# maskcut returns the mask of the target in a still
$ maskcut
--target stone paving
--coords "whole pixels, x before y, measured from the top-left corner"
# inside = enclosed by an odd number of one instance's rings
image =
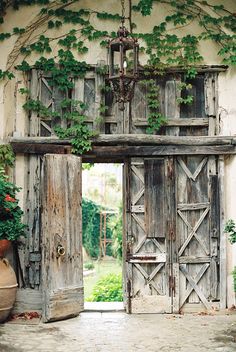
[[[9,323],[0,325],[0,352],[116,352],[134,352],[138,351],[155,352],[203,352],[207,351],[222,352],[236,352],[236,314],[214,315],[156,315],[152,314],[132,315],[128,315],[124,313],[88,313],[82,313],[79,317],[72,319],[55,323],[45,324],[40,323],[35,325],[29,324],[15,324]]]

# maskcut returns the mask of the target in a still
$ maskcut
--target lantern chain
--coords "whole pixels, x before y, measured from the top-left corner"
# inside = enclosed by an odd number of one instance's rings
[[[124,26],[125,18],[125,0],[121,0],[121,4],[122,10],[121,14],[122,20],[122,26]]]

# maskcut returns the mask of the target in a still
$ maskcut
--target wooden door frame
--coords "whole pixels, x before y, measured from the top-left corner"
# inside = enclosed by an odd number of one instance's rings
[[[132,156],[147,156],[151,157],[155,156],[178,155],[182,155],[186,154],[197,155],[203,153],[207,155],[214,155],[219,157],[219,172],[220,190],[219,188],[221,221],[220,224],[220,246],[221,250],[220,261],[220,309],[225,309],[227,305],[226,297],[227,287],[226,256],[227,244],[227,240],[224,234],[224,214],[225,210],[224,187],[224,156],[236,154],[236,137],[226,137],[222,136],[214,137],[185,137],[179,138],[160,136],[145,136],[147,143],[146,149],[143,146],[144,140],[144,136],[136,137],[130,136],[130,141],[124,136],[99,136],[100,141],[97,149],[93,147],[92,152],[82,156],[83,162],[117,162],[122,163],[128,160]],[[67,141],[62,141],[56,138],[32,137],[27,138],[11,138],[10,141],[16,153],[22,153],[26,156],[39,157],[49,152],[61,154],[65,154],[70,153],[71,147]],[[20,290],[20,296],[24,297],[24,290]],[[26,289],[31,291],[35,291],[35,296],[41,291]],[[27,263],[27,252],[23,261]],[[117,147],[109,145],[115,143]],[[34,182],[34,175],[30,175],[33,179]],[[37,298],[38,303],[41,298]],[[122,145],[124,142],[127,146]],[[137,143],[140,139],[140,144]],[[191,146],[191,139],[193,142]]]
[[[219,282],[220,298],[220,309],[222,310],[226,308],[227,304],[227,269],[226,256],[227,244],[226,237],[224,234],[224,213],[225,209],[224,192],[224,155],[216,155],[218,158],[218,170],[219,184],[219,195],[220,217],[220,262],[220,278]],[[100,157],[96,155],[92,160],[86,156],[82,157],[82,162],[105,163],[126,163],[130,161],[133,155],[122,157],[120,151],[118,157],[115,152],[114,158],[112,152],[109,156],[109,158],[105,157]],[[124,280],[126,276],[127,268],[125,254],[126,256],[126,244],[125,221],[126,217],[124,213],[126,207],[123,207],[123,266],[122,270],[123,280],[123,288],[124,300],[126,299],[126,295],[129,295],[129,283]],[[165,155],[155,155],[155,156],[140,152],[139,157],[143,158],[147,158],[164,157],[168,156],[171,158],[176,157],[176,155],[163,153]],[[172,313],[178,313],[178,303],[175,298],[174,293],[172,296]],[[172,263],[172,267],[173,275],[175,275],[177,271],[177,264]],[[129,300],[127,302],[127,313],[131,312]],[[200,152],[192,154],[195,155],[202,155]],[[123,205],[125,201],[124,194],[123,195]],[[191,153],[187,153],[187,155],[191,155]],[[137,157],[136,153],[133,157]],[[207,156],[214,154],[207,154]],[[124,173],[123,175],[123,181],[124,179]],[[125,188],[123,185],[123,191]],[[173,251],[173,247],[171,250]],[[177,275],[176,278],[178,280]]]

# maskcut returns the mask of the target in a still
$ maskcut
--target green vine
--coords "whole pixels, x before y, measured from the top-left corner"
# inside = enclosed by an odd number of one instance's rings
[[[14,68],[25,73],[31,70],[32,66],[41,71],[50,73],[51,85],[64,92],[68,98],[73,87],[74,78],[83,78],[90,67],[82,58],[88,52],[91,41],[99,41],[102,47],[106,46],[108,40],[117,34],[113,31],[102,30],[93,23],[105,21],[119,22],[122,17],[118,14],[84,8],[75,10],[75,5],[80,0],[5,0],[0,2],[0,23],[4,23],[6,15],[11,8],[19,10],[25,6],[38,5],[39,12],[33,23],[24,28],[13,27],[11,31],[0,34],[0,41],[8,40],[13,36],[17,37],[15,47],[9,56],[7,69],[0,69],[0,79],[12,79],[14,75]],[[202,63],[203,58],[199,50],[200,44],[209,40],[217,44],[219,48],[218,53],[224,64],[236,65],[236,19],[235,14],[221,4],[213,5],[209,2],[204,0],[140,0],[131,6],[133,12],[140,16],[155,16],[159,7],[165,4],[168,13],[159,24],[155,25],[148,33],[140,33],[138,25],[132,22],[132,11],[126,19],[134,37],[139,38],[144,44],[140,51],[148,57],[147,69],[153,74],[152,78],[145,78],[144,83],[147,87],[147,102],[149,110],[147,133],[156,133],[167,119],[161,114],[158,87],[153,77],[163,73],[168,66],[181,66],[185,71],[186,78],[194,78],[197,73],[196,66]],[[63,113],[61,117],[57,112],[52,112],[38,101],[32,101],[29,96],[24,108],[30,112],[37,112],[39,117],[61,118],[66,121],[66,127],[58,127],[54,130],[60,138],[71,138],[74,153],[82,153],[91,147],[90,140],[93,134],[86,125],[83,103],[78,102],[75,109],[73,99],[67,98],[67,107],[61,106]],[[191,104],[193,100],[192,95],[182,94],[178,100],[178,104]],[[189,33],[187,29],[193,22],[198,24],[199,29],[195,35]],[[191,88],[187,81],[180,83],[178,89],[186,92]],[[28,59],[32,54],[36,54],[37,58],[33,65],[29,63]],[[186,28],[185,35],[177,34],[178,28]],[[106,66],[101,74],[106,75],[107,71]],[[55,44],[60,48],[54,53]],[[101,106],[101,115],[106,107]],[[67,30],[68,25],[74,29]],[[28,93],[25,89],[22,94]],[[128,1],[132,5],[132,0]]]
[[[0,168],[12,167],[14,165],[15,157],[14,153],[11,146],[12,145],[6,144],[2,145],[0,145]]]
[[[146,131],[148,134],[152,134],[158,131],[159,131],[160,127],[164,125],[167,121],[166,117],[162,115],[159,108],[160,108],[159,95],[159,86],[157,85],[155,80],[151,79],[146,79],[148,80],[143,80],[142,83],[146,86],[147,90],[147,106],[149,111],[148,118],[148,125],[149,125]]]
[[[72,152],[76,154],[80,154],[91,149],[91,139],[95,134],[95,132],[90,130],[89,129],[85,122],[86,116],[83,112],[87,106],[82,102],[69,99],[65,99],[60,102],[60,106],[63,112],[62,114],[55,112],[51,111],[47,108],[38,100],[29,99],[24,105],[25,110],[28,111],[37,113],[38,117],[48,118],[53,120],[59,118],[64,119],[66,123],[66,127],[56,126],[54,130],[58,137],[64,139],[70,139],[72,147]]]

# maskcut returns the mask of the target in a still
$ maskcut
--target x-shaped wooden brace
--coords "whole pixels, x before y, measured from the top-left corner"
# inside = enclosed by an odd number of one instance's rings
[[[147,238],[145,235],[140,242],[139,242],[137,246],[134,250],[134,254],[137,254],[141,248],[145,243],[147,240],[151,240],[159,250],[161,254],[162,253],[165,253],[165,251],[159,242],[154,238]]]
[[[193,181],[197,181],[196,180],[198,176],[201,172],[206,163],[207,163],[208,159],[207,157],[202,159],[202,160],[198,166],[194,173],[192,173],[186,165],[184,161],[183,161],[181,157],[178,157],[177,159],[183,170],[187,176],[187,177]]]
[[[159,295],[163,295],[163,292],[162,292],[160,287],[153,281],[154,278],[160,270],[164,265],[164,263],[159,263],[155,269],[154,269],[150,275],[147,274],[145,270],[144,270],[140,264],[136,263],[135,262],[135,266],[143,276],[144,277],[146,281],[146,285],[151,285],[156,291]]]
[[[132,205],[136,205],[139,199],[143,196],[144,192],[144,177],[138,168],[134,165],[132,165],[131,168],[133,174],[139,179],[142,184],[142,185],[140,189],[137,193],[138,194],[135,194],[132,200]]]
[[[187,226],[190,231],[190,233],[185,241],[179,251],[179,256],[181,256],[191,240],[193,236],[194,236],[199,243],[206,254],[209,255],[209,252],[205,245],[201,239],[196,233],[202,222],[206,216],[209,211],[209,205],[202,214],[197,222],[193,228],[192,225],[191,225],[183,214],[181,210],[177,210],[179,215]]]
[[[192,292],[194,290],[202,302],[209,311],[211,308],[210,304],[209,303],[204,295],[200,289],[197,285],[200,280],[210,265],[211,264],[207,263],[205,264],[204,264],[198,273],[195,279],[195,281],[186,269],[184,264],[180,265],[180,269],[188,281],[190,285],[186,292],[184,297],[182,299],[180,305],[180,309],[186,301],[189,296]]]

